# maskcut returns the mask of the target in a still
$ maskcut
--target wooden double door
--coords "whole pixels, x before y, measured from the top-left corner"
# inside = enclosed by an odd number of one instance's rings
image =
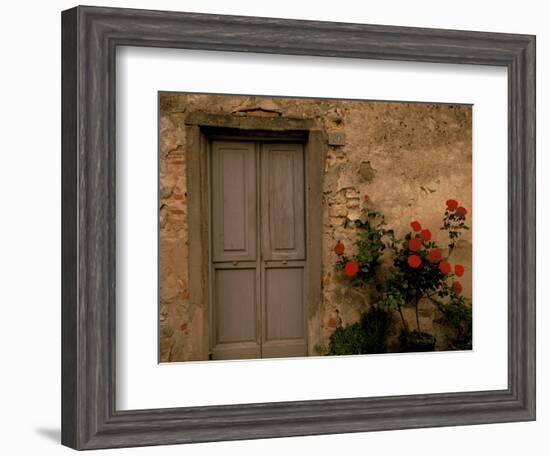
[[[211,257],[210,280],[211,284],[210,341],[212,359],[239,359],[306,356],[307,350],[305,296],[306,292],[305,280],[307,263],[304,164],[304,145],[299,143],[244,140],[218,140],[211,142]]]

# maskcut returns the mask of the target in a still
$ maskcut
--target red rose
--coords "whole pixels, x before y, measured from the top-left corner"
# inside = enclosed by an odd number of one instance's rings
[[[460,282],[456,281],[454,283],[453,281],[452,288],[451,286],[453,292],[456,294],[460,294],[462,292],[463,288]]]
[[[365,194],[364,196],[364,200],[367,201],[369,200],[369,198],[368,194]]]
[[[421,243],[419,239],[417,238],[413,238],[408,241],[408,249],[414,252],[418,251],[421,247]]]
[[[450,273],[451,269],[451,265],[447,262],[445,261],[441,261],[439,264],[439,271],[440,269],[441,273],[446,274]]]
[[[355,276],[358,273],[359,269],[359,265],[357,261],[351,261],[347,262],[344,268],[344,274],[351,278]]]
[[[429,241],[431,238],[431,233],[429,229],[424,229],[420,232],[420,236],[423,241]]]
[[[428,261],[432,262],[433,263],[437,263],[441,260],[442,254],[440,249],[438,248],[434,248],[429,250],[427,257]]]
[[[421,229],[421,224],[417,221],[412,221],[410,224],[411,228],[415,231],[420,231]]]
[[[455,267],[455,274],[459,277],[461,277],[464,273],[464,266],[460,264],[456,264]]]
[[[456,210],[458,206],[458,202],[457,201],[453,199],[450,199],[446,201],[447,209],[452,212]]]
[[[411,255],[407,257],[407,262],[410,267],[415,269],[419,267],[421,264],[421,260],[420,256],[416,255]]]
[[[463,207],[461,206],[456,209],[456,213],[459,217],[464,218],[466,216],[467,212],[467,210]]]
[[[342,255],[344,253],[345,249],[345,248],[344,244],[339,241],[338,241],[334,248],[335,253],[338,255]]]

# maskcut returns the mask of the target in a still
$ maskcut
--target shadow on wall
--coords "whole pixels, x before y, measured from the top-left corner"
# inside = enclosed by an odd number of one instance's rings
[[[52,441],[56,443],[60,443],[61,441],[61,429],[59,428],[36,428],[35,433],[41,436],[47,440]]]

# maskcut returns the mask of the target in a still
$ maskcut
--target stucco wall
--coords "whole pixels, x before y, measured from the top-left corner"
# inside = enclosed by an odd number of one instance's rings
[[[351,249],[355,235],[349,221],[358,217],[361,200],[368,193],[371,207],[384,213],[388,224],[400,236],[408,232],[410,220],[418,220],[431,231],[436,241],[443,246],[447,245],[446,234],[439,230],[447,198],[456,198],[468,211],[468,224],[472,229],[472,185],[471,107],[459,105],[258,97],[184,94],[170,94],[160,95],[160,275],[160,357],[162,362],[200,359],[204,309],[189,304],[186,187],[185,116],[192,111],[253,116],[273,116],[314,119],[318,126],[328,133],[344,133],[343,145],[329,146],[325,164],[323,208],[323,299],[319,306],[318,316],[309,321],[309,352],[313,355],[323,351],[335,325],[353,323],[369,302],[350,291],[345,282],[334,271],[335,255],[332,248],[338,239]],[[464,264],[466,271],[461,279],[466,297],[471,298],[471,229],[461,238],[451,260]],[[435,310],[429,303],[421,303],[421,326],[439,335],[440,327],[431,328]],[[413,322],[413,309],[405,309],[407,319]]]

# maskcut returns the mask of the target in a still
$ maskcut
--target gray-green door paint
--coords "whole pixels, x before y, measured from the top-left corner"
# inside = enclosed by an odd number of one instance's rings
[[[212,291],[210,332],[212,359],[222,359],[303,356],[307,355],[306,328],[304,303],[305,291],[304,282],[306,262],[304,183],[304,149],[302,144],[249,141],[211,141],[211,195],[212,207],[211,226],[212,246],[211,271]]]

